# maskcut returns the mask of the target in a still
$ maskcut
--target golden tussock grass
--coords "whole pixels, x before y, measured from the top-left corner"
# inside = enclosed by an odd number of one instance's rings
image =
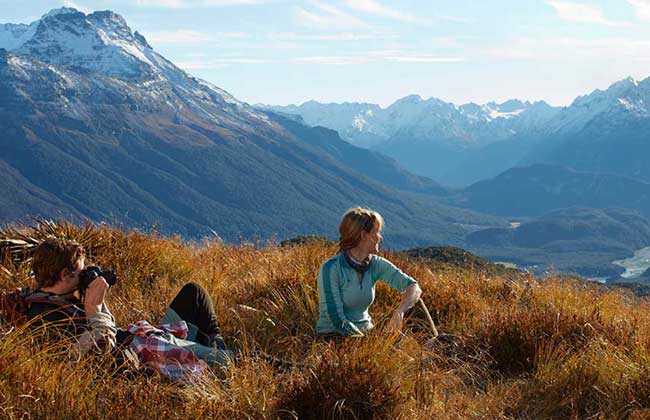
[[[40,332],[24,328],[0,330],[0,418],[230,418],[234,419],[309,418],[485,419],[650,418],[650,305],[624,291],[613,291],[574,280],[488,277],[484,273],[437,267],[393,253],[385,255],[422,284],[423,298],[442,332],[450,337],[428,346],[426,331],[414,331],[397,338],[381,330],[400,296],[381,285],[371,312],[379,327],[365,338],[330,342],[315,339],[314,325],[319,311],[316,278],[320,264],[336,250],[316,242],[289,248],[246,245],[234,246],[215,241],[196,243],[107,227],[52,224],[3,231],[0,240],[18,236],[25,246],[47,235],[75,238],[86,244],[92,262],[115,269],[121,281],[110,292],[108,303],[120,326],[142,319],[156,322],[181,286],[190,280],[204,285],[213,298],[223,333],[242,348],[241,362],[225,372],[210,372],[193,385],[173,384],[157,376],[115,374],[109,356],[79,358],[68,353],[65,343],[49,345],[38,339]],[[5,252],[0,273],[0,292],[29,283],[29,251],[20,255],[16,241],[12,253]],[[238,305],[246,305],[264,312],[249,312]],[[284,361],[276,363],[268,355]]]

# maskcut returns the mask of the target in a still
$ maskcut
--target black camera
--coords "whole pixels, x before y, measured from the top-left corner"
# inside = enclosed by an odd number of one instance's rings
[[[90,285],[90,283],[98,277],[103,277],[110,288],[117,282],[117,278],[113,270],[103,270],[98,266],[86,266],[79,274],[78,290],[83,291]]]

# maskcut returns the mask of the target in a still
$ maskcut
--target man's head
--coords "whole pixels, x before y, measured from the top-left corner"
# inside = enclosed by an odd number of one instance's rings
[[[36,280],[37,284],[40,289],[50,287],[61,284],[61,282],[69,283],[69,287],[70,291],[75,290],[78,279],[78,274],[84,267],[85,252],[82,246],[76,242],[71,240],[65,240],[52,238],[46,240],[39,244],[33,256],[32,267]]]

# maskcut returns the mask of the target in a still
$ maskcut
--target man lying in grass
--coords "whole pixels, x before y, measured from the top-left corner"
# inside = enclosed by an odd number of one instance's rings
[[[56,239],[47,239],[38,246],[33,255],[32,267],[38,288],[27,296],[28,309],[27,317],[34,320],[34,325],[40,325],[76,338],[75,346],[80,352],[103,351],[121,346],[127,346],[136,352],[145,365],[156,369],[173,380],[183,380],[185,375],[198,375],[207,364],[220,367],[228,366],[234,354],[226,348],[220,334],[211,298],[202,287],[194,283],[186,284],[170,304],[162,319],[160,327],[155,327],[145,321],[139,321],[125,329],[118,328],[104,300],[110,287],[104,277],[98,275],[81,291],[82,299],[78,299],[74,294],[80,287],[80,275],[85,267],[85,255],[83,247],[75,241]]]
[[[418,300],[421,294],[421,290],[416,280],[404,273],[389,261],[377,255],[382,237],[383,217],[373,210],[362,208],[352,208],[345,213],[339,226],[339,252],[322,264],[318,275],[319,305],[320,314],[316,327],[318,334],[325,335],[363,336],[366,332],[374,327],[368,310],[375,298],[375,285],[378,280],[382,280],[393,288],[403,293],[402,302],[394,312],[388,325],[393,330],[401,330],[405,314]]]

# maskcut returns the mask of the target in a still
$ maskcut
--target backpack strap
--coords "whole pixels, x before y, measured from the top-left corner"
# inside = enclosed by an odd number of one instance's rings
[[[25,313],[27,316],[27,313],[33,304],[39,303],[44,304],[55,306],[61,309],[69,315],[73,317],[76,313],[75,308],[76,307],[75,303],[60,299],[53,298],[52,296],[41,292],[35,291],[31,291],[24,297],[25,307]]]

